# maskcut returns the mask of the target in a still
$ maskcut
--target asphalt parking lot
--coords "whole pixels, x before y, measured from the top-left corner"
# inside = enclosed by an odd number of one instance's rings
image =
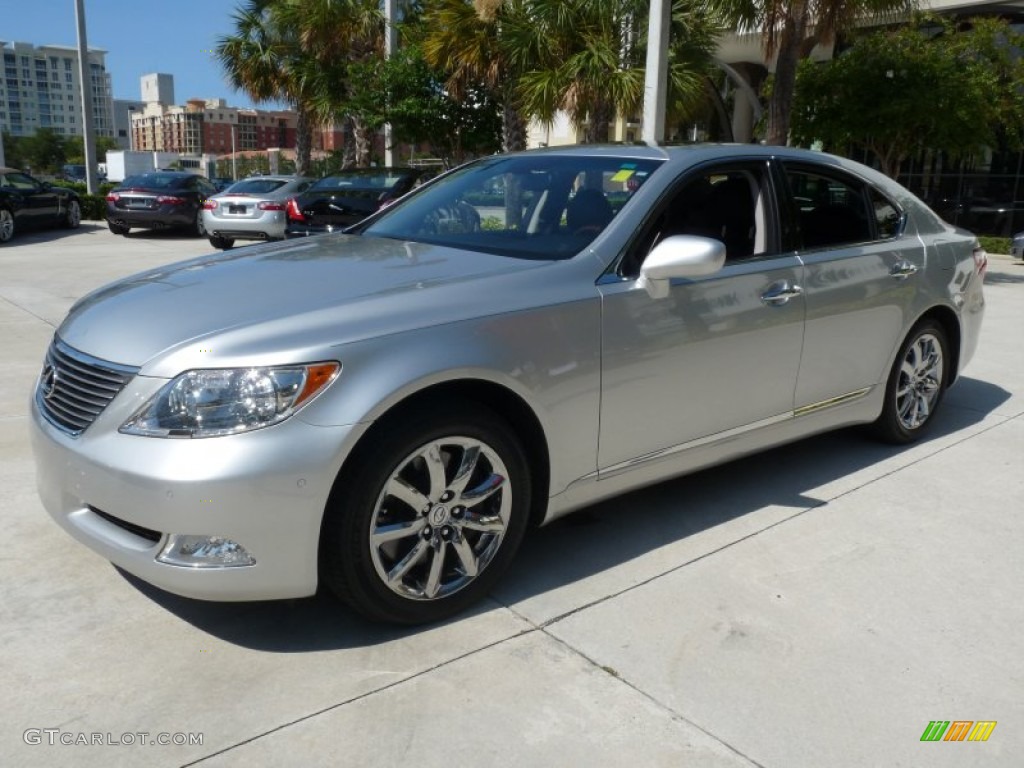
[[[387,766],[693,766],[706,767],[1019,766],[1024,752],[1024,471],[1024,264],[993,256],[987,280],[987,314],[979,353],[947,398],[929,439],[906,449],[877,445],[854,430],[825,435],[603,503],[534,533],[493,598],[471,613],[439,626],[409,630],[367,624],[325,596],[273,603],[215,604],[175,598],[125,575],[68,537],[47,517],[37,498],[27,436],[27,401],[52,331],[75,299],[90,289],[128,273],[212,250],[206,241],[155,232],[117,238],[93,222],[78,231],[28,234],[0,247],[0,514],[5,535],[0,562],[0,766]],[[921,742],[923,731],[933,721],[996,721],[988,742]]]

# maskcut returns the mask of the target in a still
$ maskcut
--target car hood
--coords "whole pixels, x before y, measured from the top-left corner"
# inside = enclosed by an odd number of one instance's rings
[[[125,365],[143,367],[142,374],[171,376],[191,366],[256,365],[300,361],[305,354],[351,341],[515,308],[533,299],[516,285],[499,288],[504,276],[550,267],[554,262],[532,261],[430,245],[348,235],[331,235],[297,241],[249,247],[206,256],[137,274],[93,291],[74,305],[57,332],[62,340],[88,355]]]

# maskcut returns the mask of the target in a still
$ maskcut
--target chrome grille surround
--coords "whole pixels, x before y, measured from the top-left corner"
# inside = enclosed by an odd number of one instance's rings
[[[46,420],[69,435],[76,436],[82,433],[98,416],[139,370],[135,367],[125,366],[94,358],[72,348],[55,336],[47,353],[35,392],[35,401]]]

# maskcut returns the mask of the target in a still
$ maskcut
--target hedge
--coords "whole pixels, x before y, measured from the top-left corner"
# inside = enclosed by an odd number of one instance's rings
[[[979,236],[979,242],[981,246],[987,253],[1003,255],[1009,255],[1011,251],[1011,239],[1007,237]]]

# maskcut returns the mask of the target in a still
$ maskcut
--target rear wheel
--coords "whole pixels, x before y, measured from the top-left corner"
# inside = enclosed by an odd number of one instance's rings
[[[903,344],[891,370],[887,385],[883,412],[873,426],[876,436],[888,442],[900,444],[913,442],[920,437],[931,423],[943,397],[948,379],[948,343],[944,329],[934,320],[925,320],[914,327]]]
[[[78,200],[70,200],[65,214],[64,227],[71,229],[77,229],[81,221],[81,209]]]
[[[114,223],[115,222],[108,221],[108,228],[113,234],[118,235],[122,235],[127,236],[130,230],[129,227]]]
[[[205,237],[207,233],[203,217],[203,210],[201,206],[197,211],[192,227],[192,233],[198,237]]]
[[[13,236],[15,228],[15,222],[13,216],[9,210],[5,209],[0,209],[0,243],[7,243]]]
[[[437,621],[458,612],[485,596],[510,564],[526,530],[531,492],[527,462],[520,440],[508,423],[484,406],[471,403],[435,403],[429,408],[406,413],[381,425],[343,470],[327,508],[321,538],[322,577],[339,597],[369,618],[407,624]]]
[[[215,236],[209,236],[209,242],[213,247],[224,250],[229,249],[233,246],[235,241],[233,239]]]

